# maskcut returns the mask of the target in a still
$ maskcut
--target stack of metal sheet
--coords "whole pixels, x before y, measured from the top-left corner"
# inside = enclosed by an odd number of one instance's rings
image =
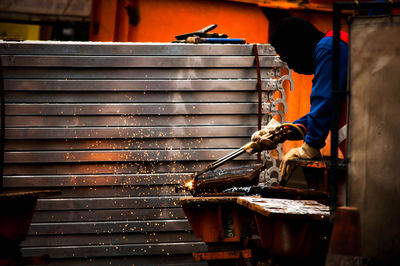
[[[257,76],[252,45],[213,45],[117,43],[26,42],[20,43],[0,42],[0,48],[6,94],[6,142],[4,184],[6,191],[56,188],[62,191],[62,196],[39,200],[29,236],[23,243],[22,253],[28,256],[48,253],[57,265],[79,263],[165,263],[164,256],[169,255],[168,262],[186,264],[192,261],[191,252],[200,249],[205,245],[192,235],[189,225],[177,201],[180,195],[175,194],[174,185],[184,182],[191,172],[204,168],[208,164],[248,142],[250,136],[257,128]],[[283,91],[280,76],[282,64],[271,45],[259,45],[262,87],[267,96],[278,90]],[[229,163],[225,167],[245,165],[255,161],[255,157],[244,155]],[[264,107],[267,119],[278,112],[271,108],[274,102]]]

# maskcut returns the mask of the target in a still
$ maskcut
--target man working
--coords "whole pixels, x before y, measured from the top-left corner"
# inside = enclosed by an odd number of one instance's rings
[[[287,180],[293,170],[293,166],[287,163],[288,160],[299,158],[304,159],[316,159],[321,156],[320,149],[324,147],[331,123],[332,101],[331,91],[332,89],[332,67],[333,33],[331,32],[324,34],[307,21],[300,18],[291,17],[283,20],[278,24],[276,29],[271,38],[271,44],[280,56],[282,60],[286,62],[291,69],[300,74],[310,75],[314,74],[312,85],[312,91],[310,97],[311,108],[309,113],[290,124],[284,124],[283,127],[290,128],[293,133],[288,135],[279,141],[304,139],[304,144],[300,147],[292,149],[284,156],[280,166],[280,172],[283,180]],[[340,52],[341,56],[340,61],[340,90],[345,90],[346,86],[347,70],[347,60],[348,56],[347,43],[348,38],[346,33],[342,33],[341,36]],[[262,148],[266,149],[267,145],[262,144],[269,130],[265,129],[253,133],[252,140],[258,142]],[[345,131],[345,115],[344,111],[338,126],[342,131],[341,133],[339,129],[339,144],[341,141],[340,137]]]

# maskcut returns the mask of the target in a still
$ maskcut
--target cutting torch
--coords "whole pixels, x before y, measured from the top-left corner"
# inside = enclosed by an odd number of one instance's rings
[[[176,187],[176,192],[187,189],[192,190],[195,182],[198,181],[199,176],[200,176],[206,172],[213,170],[227,162],[239,156],[244,153],[252,154],[259,151],[276,149],[278,144],[284,142],[285,140],[292,139],[290,140],[304,139],[304,132],[296,125],[288,123],[284,124],[276,127],[276,128],[269,130],[263,135],[246,144],[238,149],[217,160],[210,164],[206,167],[198,172],[196,172],[191,176],[190,181],[186,182],[183,187]],[[300,138],[296,137],[296,132],[300,133]]]
[[[250,142],[236,150],[230,153],[225,156],[214,162],[209,164],[208,166],[200,171],[195,173],[192,177],[192,179],[196,181],[197,180],[199,176],[208,171],[213,170],[230,160],[232,160],[237,157],[246,152],[250,154],[252,154],[254,150],[258,149],[258,144],[255,142]]]

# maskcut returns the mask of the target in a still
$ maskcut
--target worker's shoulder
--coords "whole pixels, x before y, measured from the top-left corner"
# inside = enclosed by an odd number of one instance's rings
[[[333,48],[333,38],[329,37],[325,37],[321,39],[318,43],[316,47],[316,49],[323,49],[332,50]]]
[[[333,38],[328,36],[321,39],[318,43],[316,47],[316,49],[322,49],[333,50]],[[341,41],[340,44],[342,49],[345,48],[347,49],[347,44],[345,42]]]
[[[333,38],[331,37],[325,37],[321,39],[316,46],[314,53],[314,57],[318,57],[322,56],[326,54],[327,55],[331,54],[333,50]],[[345,42],[340,42],[340,48],[342,52],[341,55],[343,56],[347,56],[347,44],[343,43]]]

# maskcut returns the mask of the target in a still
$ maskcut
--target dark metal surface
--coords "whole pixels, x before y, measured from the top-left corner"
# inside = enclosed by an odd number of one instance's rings
[[[159,243],[170,243],[183,241],[186,242],[199,241],[199,239],[194,236],[191,231],[176,231],[174,232],[138,233],[122,234],[89,234],[83,234],[78,238],[73,235],[62,235],[50,236],[46,235],[33,237],[29,236],[24,242],[24,247],[33,247],[38,245],[43,246],[70,246],[79,245],[83,241],[90,243],[93,245],[109,245],[113,243],[120,244],[133,244],[150,242]]]
[[[258,102],[257,111],[258,117],[257,130],[261,130],[262,116],[263,116],[262,111],[262,88],[261,71],[260,67],[261,67],[259,54],[258,49],[258,45],[254,44],[253,48],[255,60],[255,64],[257,73],[257,98]],[[257,154],[257,163],[261,163],[261,154],[259,151]]]
[[[179,196],[169,196],[167,197],[121,197],[99,198],[79,198],[57,199],[39,199],[37,205],[36,210],[40,211],[57,210],[83,210],[106,209],[128,209],[134,206],[139,209],[154,208],[156,207],[161,208],[165,208],[178,207],[177,203],[179,199]]]
[[[160,220],[154,221],[148,220],[150,221],[135,221],[91,222],[48,223],[33,223],[29,231],[29,235],[56,235],[83,234],[91,234],[132,233],[170,231],[186,231],[190,230],[190,224],[185,220]]]
[[[119,209],[97,210],[77,210],[72,212],[63,210],[36,212],[33,217],[33,222],[37,223],[52,222],[77,222],[88,221],[92,222],[103,221],[126,220],[124,221],[145,220],[176,220],[185,219],[185,216],[181,208],[168,208],[146,209],[136,209]]]
[[[51,258],[82,258],[93,257],[132,256],[132,254],[139,256],[144,255],[148,256],[157,255],[163,255],[168,256],[171,254],[187,254],[192,252],[192,250],[205,251],[206,247],[203,242],[178,242],[174,243],[157,243],[145,244],[103,245],[72,246],[56,247],[29,247],[21,249],[24,256],[30,256],[37,253],[48,253]]]
[[[99,257],[73,258],[68,258],[52,259],[50,266],[89,266],[87,265],[98,266],[121,265],[147,265],[151,264],[156,265],[164,264],[171,265],[178,265],[193,266],[208,265],[205,262],[201,263],[197,262],[193,262],[192,254],[170,254],[168,255],[159,255],[145,256],[147,255],[139,256],[133,256],[111,257]]]
[[[6,124],[5,115],[5,91],[4,87],[3,70],[3,63],[1,59],[0,60],[0,193],[2,192],[3,188],[4,157],[5,141],[5,128]]]

